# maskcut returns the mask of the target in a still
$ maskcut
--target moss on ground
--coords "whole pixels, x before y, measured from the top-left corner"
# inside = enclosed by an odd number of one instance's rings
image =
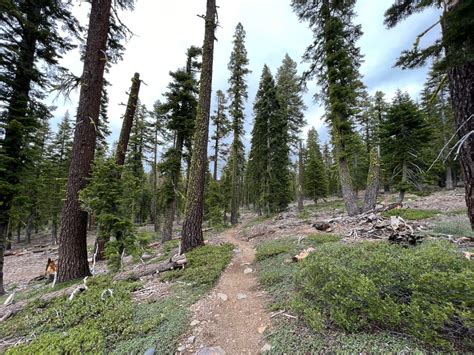
[[[213,287],[219,276],[232,258],[232,245],[207,245],[187,253],[188,265],[184,270],[174,271],[163,274],[162,279],[180,280],[171,286],[171,294],[165,298],[149,304],[136,304],[132,301],[131,293],[141,287],[140,283],[127,281],[113,282],[110,276],[98,276],[89,279],[88,290],[77,295],[71,302],[66,297],[58,298],[48,303],[37,301],[30,303],[26,309],[14,317],[0,324],[0,333],[3,338],[30,340],[29,342],[7,349],[6,354],[42,353],[53,354],[76,353],[143,353],[148,347],[155,347],[161,354],[173,354],[181,335],[186,331],[190,314],[189,307]],[[114,295],[102,294],[106,289],[111,289]]]

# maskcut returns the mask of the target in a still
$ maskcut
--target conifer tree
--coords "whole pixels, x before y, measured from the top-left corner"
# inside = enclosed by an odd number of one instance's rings
[[[430,57],[439,56],[443,50],[445,55],[438,66],[445,71],[449,80],[450,95],[453,108],[456,130],[460,141],[466,140],[461,146],[460,154],[465,188],[465,198],[472,229],[474,230],[474,200],[473,196],[474,180],[474,140],[472,134],[474,130],[474,49],[474,21],[474,2],[470,0],[448,1],[438,1],[432,0],[424,1],[406,0],[402,2],[397,1],[385,12],[385,25],[390,28],[394,27],[400,22],[411,15],[432,7],[441,8],[443,12],[440,21],[442,29],[442,36],[431,45],[423,49],[419,48],[420,38],[433,29],[433,25],[418,36],[412,49],[403,52],[396,64],[404,68],[414,68],[425,64]]]
[[[328,188],[327,173],[326,173],[322,155],[320,148],[316,129],[313,127],[308,132],[307,143],[306,141],[307,149],[306,153],[305,176],[304,180],[305,182],[305,189],[307,196],[313,199],[317,203],[318,199],[327,197],[328,193]]]
[[[201,53],[200,48],[192,47],[187,51],[187,63],[186,67],[170,73],[172,80],[168,86],[168,91],[164,96],[166,99],[162,106],[162,112],[167,116],[167,129],[171,131],[173,135],[173,145],[165,154],[160,169],[166,180],[162,188],[162,192],[164,201],[165,215],[162,231],[162,237],[164,241],[172,239],[172,228],[178,204],[178,195],[183,153],[185,145],[190,149],[196,114],[197,104],[197,100],[196,96],[198,92],[197,81],[195,78],[195,69],[201,67],[198,58]]]
[[[303,58],[312,64],[304,76],[305,80],[316,76],[322,89],[322,97],[326,107],[326,117],[331,129],[331,133],[338,167],[342,193],[348,214],[353,215],[360,213],[353,188],[348,159],[351,138],[353,134],[353,121],[362,87],[358,70],[361,60],[360,52],[356,42],[362,33],[360,27],[353,24],[355,0],[340,2],[342,1],[319,0],[315,1],[305,0],[292,0],[292,7],[300,19],[309,21],[315,40],[308,48]]]
[[[10,211],[22,171],[29,161],[26,151],[28,134],[38,129],[40,125],[34,113],[34,106],[38,106],[45,89],[50,89],[57,78],[52,73],[65,74],[66,70],[58,65],[58,59],[66,52],[74,47],[69,36],[64,36],[60,31],[60,27],[68,34],[77,38],[80,31],[78,23],[70,11],[70,3],[55,0],[39,1],[0,1],[0,73],[0,126],[3,133],[0,139],[0,274],[0,294],[4,294],[3,283],[3,261],[4,241],[6,236]],[[40,63],[45,63],[49,70],[40,70]]]
[[[213,179],[217,180],[219,157],[225,156],[227,153],[227,145],[221,141],[230,134],[231,123],[227,116],[227,100],[224,93],[220,90],[216,91],[217,103],[217,107],[215,113],[211,118],[214,127],[215,127],[213,136],[210,137],[213,142],[212,148],[215,154],[210,158],[214,162]]]
[[[58,280],[61,282],[86,276],[90,274],[87,255],[87,228],[88,216],[86,211],[81,210],[78,192],[86,186],[90,175],[95,152],[96,138],[96,131],[98,127],[105,67],[108,60],[115,61],[121,57],[121,48],[120,41],[124,36],[125,26],[117,26],[115,14],[118,9],[133,9],[133,0],[119,0],[114,3],[114,14],[112,14],[112,0],[92,0],[87,38],[83,60],[84,64],[83,73],[80,79],[81,85],[74,134],[72,157],[68,177],[66,200],[63,207],[59,245],[58,268]]]
[[[185,252],[205,243],[202,232],[202,223],[204,211],[204,200],[205,176],[208,170],[207,148],[209,136],[209,120],[211,100],[214,50],[215,32],[217,25],[217,13],[216,0],[207,0],[205,20],[205,30],[204,41],[202,49],[202,67],[200,79],[199,101],[196,114],[194,138],[193,139],[193,154],[188,177],[188,186],[186,198],[186,204],[182,235],[182,251]]]
[[[278,69],[276,77],[276,85],[278,97],[282,114],[287,121],[288,129],[289,143],[293,149],[297,149],[300,134],[302,129],[306,123],[304,117],[304,111],[306,107],[303,101],[302,96],[304,89],[301,79],[297,72],[297,63],[286,53],[281,65]]]
[[[386,168],[390,171],[391,177],[397,186],[400,193],[398,203],[403,201],[405,193],[411,186],[415,186],[420,179],[420,175],[426,162],[422,161],[419,153],[422,145],[429,140],[430,135],[430,131],[424,116],[422,112],[412,100],[408,94],[397,91],[396,95],[392,103],[387,112],[386,120],[382,126],[382,139],[384,152],[385,164]]]
[[[240,186],[242,177],[243,153],[243,145],[241,137],[244,133],[244,103],[248,97],[247,92],[247,85],[245,79],[246,75],[249,74],[247,52],[245,46],[245,31],[241,23],[237,23],[233,43],[233,49],[228,66],[231,75],[229,81],[230,86],[228,92],[230,100],[229,111],[232,118],[232,123],[233,139],[231,149],[231,156],[230,160],[232,169],[231,182],[232,193],[231,204],[231,224],[236,224],[238,221],[238,211],[240,203]]]
[[[58,129],[48,148],[48,156],[49,166],[47,175],[50,182],[50,189],[48,189],[49,201],[49,211],[51,215],[51,237],[53,245],[57,243],[57,234],[60,221],[59,220],[65,193],[67,178],[72,151],[72,138],[73,130],[69,113],[67,110],[62,120],[58,125]]]

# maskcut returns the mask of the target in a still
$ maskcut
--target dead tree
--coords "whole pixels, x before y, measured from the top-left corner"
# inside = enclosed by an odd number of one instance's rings
[[[203,210],[204,200],[204,189],[205,175],[207,168],[207,148],[209,133],[209,121],[212,85],[212,78],[214,47],[215,31],[217,24],[217,12],[215,0],[207,0],[207,9],[205,17],[205,35],[203,47],[202,64],[202,68],[200,80],[199,100],[197,112],[194,139],[194,151],[192,156],[187,194],[185,215],[183,224],[182,239],[182,252],[185,252],[197,246],[204,244],[202,229]]]

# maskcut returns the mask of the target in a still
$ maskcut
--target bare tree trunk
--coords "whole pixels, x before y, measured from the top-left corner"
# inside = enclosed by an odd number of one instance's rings
[[[301,140],[299,143],[298,171],[298,184],[297,191],[298,201],[298,205],[297,209],[299,212],[303,211],[304,207],[304,175],[303,148]]]
[[[124,165],[126,153],[135,114],[137,106],[140,86],[141,82],[139,73],[135,73],[132,79],[132,83],[129,95],[125,113],[123,120],[115,157],[116,165],[120,166]],[[107,236],[99,234],[96,241],[97,251],[96,261],[105,259],[105,248],[110,236]],[[116,179],[121,179],[121,176],[117,175]],[[116,235],[118,241],[120,239],[120,235]]]
[[[21,221],[18,221],[17,230],[17,243],[21,243]]]
[[[338,165],[342,194],[345,204],[347,212],[349,216],[353,216],[359,214],[360,212],[359,208],[357,204],[357,199],[353,189],[352,182],[348,166],[345,157],[338,157]]]
[[[91,168],[94,157],[96,138],[96,130],[98,123],[104,70],[107,58],[106,53],[106,44],[109,31],[111,4],[111,0],[92,0],[89,23],[80,94],[74,137],[72,156],[68,179],[66,200],[63,207],[61,228],[59,242],[58,281],[62,282],[90,275],[87,253],[87,223],[88,219],[87,212],[81,210],[79,199],[79,192],[87,185],[87,181],[90,176]]]
[[[34,216],[34,212],[32,211],[30,211],[30,213],[27,219],[26,234],[27,243],[30,244],[31,242],[31,238],[33,227]]]
[[[379,189],[380,163],[380,147],[376,147],[371,149],[369,156],[370,162],[367,180],[367,185],[365,194],[363,211],[366,212],[375,209],[377,201],[378,193]]]
[[[406,190],[405,185],[407,181],[407,165],[406,161],[403,161],[402,170],[402,181],[401,179],[402,188],[400,189],[399,196],[397,202],[397,204],[401,204],[403,201],[405,196]]]
[[[134,118],[137,106],[140,87],[141,82],[139,73],[135,73],[132,79],[132,84],[129,95],[125,113],[122,125],[120,136],[117,147],[116,154],[116,164],[119,166],[123,166],[125,161],[125,157],[127,149]]]
[[[2,223],[3,224],[0,224],[0,272],[0,295],[3,295],[5,292],[3,277],[4,273],[3,272],[4,260],[5,242],[7,231],[7,225]]]
[[[449,190],[453,190],[454,188],[454,183],[453,174],[452,163],[450,162],[448,162],[446,166],[446,189]]]
[[[209,130],[209,119],[212,88],[212,78],[214,47],[215,33],[217,15],[216,0],[207,0],[207,7],[205,19],[205,34],[203,47],[202,66],[200,81],[199,100],[196,119],[194,138],[194,151],[192,156],[189,179],[190,183],[187,193],[185,213],[183,224],[182,239],[182,246],[181,251],[184,253],[193,248],[204,244],[202,230],[202,226],[204,202],[204,194],[205,176],[207,168],[207,150]]]
[[[156,234],[159,230],[160,225],[159,221],[158,212],[158,170],[157,164],[158,150],[158,125],[156,125],[155,130],[155,134],[154,151],[153,156],[152,179],[152,219],[154,227],[154,231]]]

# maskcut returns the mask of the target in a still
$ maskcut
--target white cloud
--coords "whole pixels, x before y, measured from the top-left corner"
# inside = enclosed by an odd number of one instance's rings
[[[139,1],[134,12],[126,12],[121,15],[122,21],[136,34],[127,44],[123,61],[114,66],[106,78],[111,82],[109,112],[113,134],[112,140],[118,136],[124,107],[119,104],[127,101],[126,92],[130,86],[130,78],[138,71],[146,84],[142,86],[139,99],[149,107],[165,92],[169,79],[168,72],[184,66],[186,49],[191,45],[202,45],[204,29],[203,20],[197,16],[205,11],[205,0]],[[228,72],[227,65],[232,47],[232,39],[236,24],[241,21],[247,33],[246,44],[252,73],[248,76],[249,98],[246,109],[246,131],[250,134],[252,118],[252,105],[263,65],[268,64],[274,74],[286,52],[298,62],[312,39],[312,34],[305,23],[300,23],[291,9],[289,0],[218,0],[220,27],[216,34],[213,85],[213,89],[227,89]],[[383,25],[383,14],[393,0],[359,0],[356,9],[358,16],[355,23],[361,23],[364,35],[359,42],[365,61],[360,68],[369,91],[384,90],[389,98],[397,88],[408,91],[411,95],[416,96],[423,83],[426,69],[415,71],[403,71],[392,67],[401,50],[409,48],[418,34],[434,22],[437,15],[435,11],[430,11],[414,16],[393,29],[387,31]],[[316,89],[315,83],[309,83],[305,101],[308,106],[307,115],[308,126],[303,133],[312,125],[317,128],[323,141],[327,140],[327,132],[321,119],[324,111],[312,99]],[[83,67],[75,51],[64,58],[63,64],[71,69],[79,75]],[[57,101],[56,121],[68,108],[74,114],[78,96],[76,92],[70,103],[63,104],[62,100]],[[82,21],[87,21],[88,3],[80,3],[75,12]],[[300,67],[300,73],[307,67],[303,62]],[[432,39],[434,33],[429,35],[427,41]]]

